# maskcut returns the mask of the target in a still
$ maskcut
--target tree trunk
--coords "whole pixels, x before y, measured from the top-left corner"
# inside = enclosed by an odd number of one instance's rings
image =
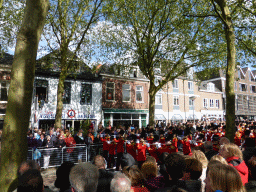
[[[227,60],[226,81],[226,130],[226,138],[227,136],[232,143],[234,141],[235,129],[235,100],[234,85],[234,81],[235,77],[234,77],[236,69],[236,59],[235,36],[232,25],[231,21],[230,20],[229,25],[231,27],[226,27],[225,32],[227,43]]]
[[[48,10],[49,3],[48,0],[27,0],[22,25],[17,35],[17,39],[13,64],[12,67],[10,88],[8,94],[8,102],[4,124],[2,136],[1,162],[0,173],[0,191],[13,191],[17,186],[17,170],[22,161],[26,160],[27,156],[27,134],[31,112],[31,104],[32,98],[36,59],[38,46]]]
[[[156,95],[154,88],[154,82],[152,82],[150,82],[149,95],[149,124],[150,126],[154,126],[155,120],[154,122],[155,118],[154,120],[155,114],[155,93]],[[152,84],[152,83],[153,83],[153,87]]]
[[[64,86],[64,84],[67,74],[67,69],[66,67],[62,69],[60,75],[58,84],[57,97],[57,105],[55,121],[55,128],[61,128],[62,126],[61,122],[62,120],[63,103]]]
[[[236,66],[236,56],[235,37],[234,30],[230,13],[228,5],[226,0],[215,0],[215,1],[219,6],[221,10],[222,14],[222,20],[224,24],[225,28],[225,36],[227,43],[227,58],[226,79],[226,91],[225,89],[226,95],[226,137],[232,142],[234,141],[235,129],[235,100],[234,85]]]

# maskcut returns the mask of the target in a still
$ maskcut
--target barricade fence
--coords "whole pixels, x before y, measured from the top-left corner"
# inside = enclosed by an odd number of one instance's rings
[[[63,162],[68,161],[72,162],[76,164],[77,163],[90,161],[97,155],[103,155],[102,144],[92,144],[88,146],[86,145],[77,145],[74,147],[53,148],[39,148],[35,149],[29,148],[28,153],[27,159],[30,160],[36,160],[40,167],[46,169],[50,167],[56,167],[60,166]]]

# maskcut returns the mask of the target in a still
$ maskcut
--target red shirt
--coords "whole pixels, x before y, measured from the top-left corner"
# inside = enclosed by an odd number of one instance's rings
[[[144,145],[140,143],[138,145],[137,143],[137,147],[136,145],[138,153],[137,157],[137,161],[145,161],[146,159],[146,147],[147,149],[146,145]]]
[[[136,161],[136,150],[134,144],[126,144],[126,149],[127,153],[131,154]]]
[[[153,139],[155,138],[147,137],[147,140],[149,144],[153,144]]]
[[[180,141],[183,145],[183,151],[184,155],[189,155],[191,152],[191,148],[190,141],[187,137],[187,139],[180,140]]]
[[[119,140],[115,140],[115,141],[117,144],[117,153],[124,153],[124,139],[122,138],[117,139]]]
[[[170,148],[164,144],[158,149],[159,155],[160,155],[165,152],[170,153]]]
[[[115,154],[116,148],[117,143],[114,141],[115,142],[112,141],[110,145],[109,143],[109,155],[115,155],[116,153]]]
[[[105,138],[104,140],[104,138],[100,138],[100,142],[101,140],[103,143],[103,151],[108,151],[109,149],[109,144],[106,142],[110,140]]]

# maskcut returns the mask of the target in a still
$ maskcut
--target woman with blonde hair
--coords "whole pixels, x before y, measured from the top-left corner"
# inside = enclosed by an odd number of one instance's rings
[[[202,185],[201,186],[202,192],[204,192],[205,185],[204,181],[206,177],[206,172],[208,164],[208,160],[204,153],[200,150],[194,150],[192,156],[192,158],[196,159],[202,163],[202,173],[200,178],[198,179],[202,181]]]
[[[246,191],[243,185],[241,178],[239,174],[235,168],[229,165],[227,165],[220,163],[219,163],[208,166],[207,175],[205,182],[206,184],[205,191],[208,192],[214,192],[218,190],[220,190],[224,192],[246,192]]]
[[[136,164],[132,166],[126,166],[122,171],[131,181],[131,189],[135,192],[148,192],[148,189],[144,186],[145,182],[145,179],[142,173]]]
[[[232,143],[228,144],[225,144],[220,147],[219,154],[226,159],[227,163],[232,166],[237,170],[241,177],[243,184],[247,183],[248,181],[248,177],[249,173],[248,168],[244,161],[243,160],[243,156],[242,152],[237,145],[236,145]]]
[[[219,161],[220,163],[228,165],[227,160],[226,162],[225,158],[220,155],[214,155],[211,159],[209,163],[213,162],[214,161]]]

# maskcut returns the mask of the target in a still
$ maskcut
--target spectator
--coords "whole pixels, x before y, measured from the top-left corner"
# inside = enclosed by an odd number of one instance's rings
[[[213,149],[213,145],[211,141],[207,141],[204,143],[205,155],[207,158],[209,162],[211,158],[212,157],[217,154],[219,153],[214,150]]]
[[[192,158],[194,158],[198,160],[202,163],[202,173],[200,179],[202,183],[202,188],[201,186],[202,192],[204,192],[205,185],[204,181],[206,177],[206,172],[208,164],[208,160],[203,152],[199,150],[195,150],[193,153]]]
[[[235,168],[231,166],[219,163],[216,164],[208,166],[207,174],[206,181],[205,179],[206,186],[205,191],[208,192],[215,192],[216,190],[220,190],[224,192],[245,192],[245,189],[242,182],[241,178]]]
[[[228,144],[230,143],[230,140],[226,137],[221,137],[219,141],[220,146],[221,145]]]
[[[111,192],[130,192],[131,188],[131,183],[130,179],[126,176],[125,175],[125,174],[118,172],[118,174],[117,172],[111,182],[110,189]]]
[[[250,138],[246,138],[245,141],[244,145],[245,147],[244,151],[242,152],[243,154],[243,158],[246,164],[248,164],[248,162],[251,158],[252,156],[256,155],[255,140],[256,139]]]
[[[186,165],[184,177],[189,192],[197,192],[201,191],[201,180],[198,179],[201,177],[203,168],[202,164],[199,160],[192,158],[188,158],[185,160],[186,164]]]
[[[110,191],[110,183],[111,181],[114,176],[113,174],[107,171],[106,170],[106,163],[105,158],[100,155],[96,155],[93,160],[93,164],[98,168],[99,172],[99,176],[98,183],[97,192],[103,192],[101,191],[108,192]]]
[[[85,140],[83,136],[82,137],[82,132],[78,132],[78,133],[75,137],[76,144],[83,145],[85,144]],[[78,150],[78,163],[81,163],[82,161],[82,155],[85,154],[85,148],[81,146],[77,146],[79,147]],[[87,149],[89,150],[89,144]]]
[[[53,142],[48,134],[46,137],[46,141],[45,148],[46,148],[44,152],[44,169],[47,169],[49,165],[50,159],[50,158],[52,151],[53,150],[49,149],[53,147]]]
[[[61,158],[62,148],[66,146],[66,143],[64,139],[64,135],[60,135],[58,141],[57,139],[56,147],[59,149],[56,150],[57,156],[57,161],[59,161],[59,163],[58,163],[59,165],[61,160],[62,156]]]
[[[221,156],[225,158],[229,165],[233,166],[239,173],[241,177],[243,184],[247,183],[248,181],[248,168],[243,160],[243,157],[242,152],[236,144],[231,143],[229,144],[222,145],[222,146],[219,151]]]
[[[226,162],[225,158],[220,155],[214,155],[211,159],[209,163],[211,163],[213,161],[219,161],[220,163],[228,165],[227,160]]]
[[[98,183],[99,174],[96,166],[88,162],[84,163],[82,163],[78,164],[73,167],[72,168],[69,176],[71,187],[72,190],[78,192],[96,192]]]
[[[183,176],[185,169],[186,165],[184,156],[181,155],[176,153],[171,153],[173,154],[169,154],[165,159],[165,162],[166,170],[169,176],[169,179],[165,181],[165,187],[162,189],[156,190],[160,192],[165,192],[172,189],[174,187],[172,186],[177,186],[178,188],[187,189],[185,181],[180,180]]]
[[[71,192],[71,185],[69,181],[69,176],[71,169],[74,165],[74,163],[70,162],[63,162],[60,167],[57,169],[56,173],[56,177],[55,184],[54,182],[55,187],[60,189],[59,192]]]
[[[130,167],[126,167],[123,169],[123,173],[131,180],[131,185],[134,192],[148,192],[148,190],[145,186],[144,188],[145,180],[145,179],[142,173],[138,167],[137,165],[134,165]]]
[[[248,192],[252,192],[256,191],[256,157],[252,157],[248,162],[249,174],[249,182],[245,184],[246,191]]]
[[[76,143],[70,132],[68,132],[66,133],[67,137],[65,138],[66,146],[67,147],[69,147],[66,149],[67,155],[67,161],[71,161],[71,157],[74,151],[74,147],[76,146]]]
[[[18,185],[17,192],[43,192],[44,190],[43,179],[41,174],[39,170],[35,169],[29,169],[19,177],[18,181]]]

